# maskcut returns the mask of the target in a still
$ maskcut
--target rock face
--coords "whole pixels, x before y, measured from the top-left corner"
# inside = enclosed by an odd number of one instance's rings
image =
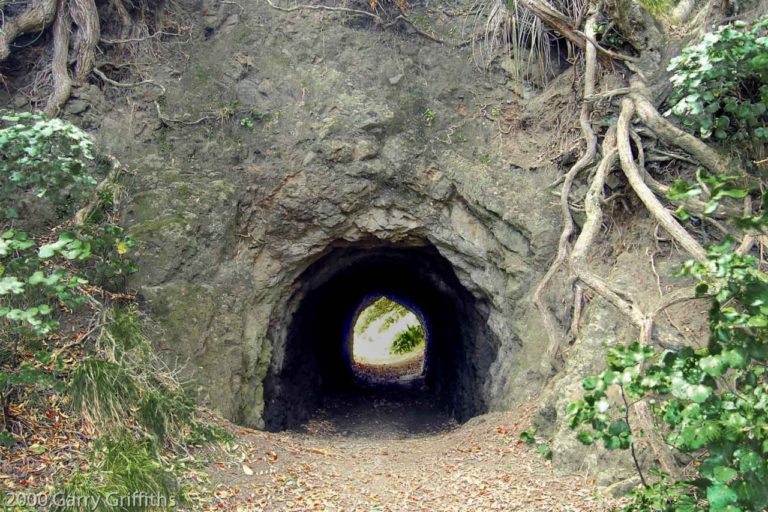
[[[447,48],[412,33],[399,33],[360,25],[359,20],[325,14],[280,13],[256,2],[205,8],[204,34],[183,50],[195,57],[188,64],[159,69],[156,78],[168,91],[156,106],[151,96],[137,97],[130,108],[116,106],[102,119],[91,119],[104,146],[135,169],[123,218],[131,234],[142,242],[140,269],[132,283],[166,333],[160,351],[169,362],[181,365],[196,384],[199,399],[234,421],[254,427],[283,428],[309,413],[324,388],[337,382],[344,355],[344,324],[366,294],[387,291],[413,303],[433,323],[434,349],[427,356],[433,390],[459,419],[507,406],[536,392],[551,370],[540,360],[547,340],[529,300],[531,290],[553,256],[560,222],[548,185],[556,178],[556,167],[524,156],[545,154],[550,141],[543,119],[529,119],[539,134],[501,133],[500,115],[529,108],[505,75],[479,72],[466,51]],[[317,304],[325,318],[307,318],[308,304]]]

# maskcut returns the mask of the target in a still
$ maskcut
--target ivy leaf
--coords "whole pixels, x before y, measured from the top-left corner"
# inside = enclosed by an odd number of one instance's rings
[[[739,449],[733,455],[739,460],[739,470],[742,472],[755,471],[761,468],[764,463],[763,459],[755,452],[749,449]]]
[[[5,295],[12,294],[16,295],[20,294],[24,292],[24,285],[17,277],[13,276],[0,278],[0,295]]]
[[[713,476],[716,481],[723,483],[727,483],[734,479],[738,474],[736,470],[730,467],[720,466],[716,466],[713,471]]]
[[[712,356],[704,357],[699,361],[699,365],[704,372],[713,377],[717,377],[721,375],[724,371],[722,358],[718,355],[714,355]]]
[[[690,385],[688,392],[688,397],[693,401],[697,403],[702,403],[706,401],[712,394],[712,390],[710,387],[703,385]]]
[[[588,376],[582,380],[582,386],[586,391],[590,391],[594,390],[597,386],[599,380],[599,376]]]
[[[738,497],[735,492],[725,485],[721,484],[716,484],[707,488],[707,499],[710,506],[710,510],[724,510],[726,506],[736,503],[738,499]]]
[[[59,251],[66,246],[67,242],[66,240],[61,240],[61,239],[56,242],[49,244],[45,244],[41,246],[38,251],[38,257],[42,259],[47,259],[52,257]]]
[[[589,445],[593,444],[594,440],[593,436],[588,432],[583,430],[577,433],[577,440],[581,442],[582,444]]]

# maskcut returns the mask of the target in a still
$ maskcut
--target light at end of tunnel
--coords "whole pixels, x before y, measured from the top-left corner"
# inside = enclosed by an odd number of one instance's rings
[[[352,341],[352,360],[353,370],[358,377],[366,380],[381,381],[400,380],[420,377],[424,370],[425,347],[427,342],[425,329],[416,313],[402,304],[387,297],[382,296],[372,301],[359,312],[354,323]]]

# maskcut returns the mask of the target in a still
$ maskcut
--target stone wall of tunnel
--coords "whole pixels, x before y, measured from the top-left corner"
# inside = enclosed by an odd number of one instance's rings
[[[165,116],[195,118],[189,105],[215,110],[222,102],[265,114],[250,128],[234,118],[196,124],[158,122],[153,101],[85,115],[97,128],[102,147],[138,171],[127,177],[128,198],[122,205],[122,220],[140,244],[139,272],[131,281],[162,333],[155,348],[171,366],[178,367],[199,401],[238,423],[261,428],[291,424],[312,408],[312,382],[327,381],[336,361],[321,365],[324,351],[305,350],[311,325],[335,338],[341,321],[325,323],[309,317],[326,309],[324,285],[351,279],[341,261],[354,261],[358,272],[371,267],[414,275],[433,296],[424,298],[405,285],[397,291],[427,305],[432,328],[452,330],[435,349],[431,386],[461,420],[485,411],[505,408],[536,392],[552,370],[541,362],[547,339],[529,299],[533,287],[555,254],[560,219],[548,187],[557,177],[556,165],[539,158],[552,144],[545,136],[500,135],[497,123],[476,114],[477,105],[495,105],[522,118],[528,129],[548,134],[549,126],[536,126],[535,99],[524,98],[504,72],[478,73],[466,53],[392,32],[345,24],[314,16],[280,14],[257,2],[227,13],[259,23],[223,23],[209,37],[190,44],[195,66],[175,78],[154,77],[168,87],[162,107]],[[348,287],[344,306],[326,314],[344,315],[365,289]],[[436,113],[431,125],[422,120],[425,107]],[[308,401],[291,411],[279,401]],[[550,93],[547,105],[567,100]],[[296,377],[309,366],[309,383]],[[367,287],[377,279],[366,270]]]

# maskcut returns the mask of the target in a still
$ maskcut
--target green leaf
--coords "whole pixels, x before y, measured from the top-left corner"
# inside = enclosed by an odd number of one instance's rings
[[[739,449],[733,455],[738,459],[739,469],[742,472],[755,471],[764,467],[765,462],[757,453],[750,449]]]
[[[9,276],[0,278],[0,295],[5,295],[12,294],[16,295],[20,294],[24,292],[24,284],[17,277],[13,276]]]
[[[614,436],[618,436],[626,433],[630,433],[630,428],[628,424],[624,419],[620,419],[615,421],[611,423],[608,429],[608,433]]]
[[[699,365],[702,369],[706,373],[711,376],[716,377],[720,376],[724,370],[724,363],[720,355],[715,355],[702,358],[699,362]]]
[[[716,466],[713,471],[713,475],[715,480],[722,483],[727,483],[734,479],[738,474],[736,470],[730,467],[720,466]]]
[[[599,381],[600,380],[598,376],[588,376],[582,380],[582,386],[586,391],[590,391],[594,390],[597,386]]]
[[[38,251],[38,257],[42,259],[47,259],[52,257],[66,245],[67,241],[63,240],[57,240],[59,241],[49,244],[41,245]]]
[[[8,448],[13,446],[16,442],[15,438],[8,432],[3,429],[0,433],[0,445]]]
[[[716,484],[707,488],[707,499],[710,506],[710,510],[718,510],[723,509],[728,505],[736,503],[738,499],[738,497],[735,492],[725,485],[721,484]]]
[[[589,445],[593,444],[594,440],[593,436],[588,432],[583,430],[577,433],[577,440],[581,442],[582,444]]]

